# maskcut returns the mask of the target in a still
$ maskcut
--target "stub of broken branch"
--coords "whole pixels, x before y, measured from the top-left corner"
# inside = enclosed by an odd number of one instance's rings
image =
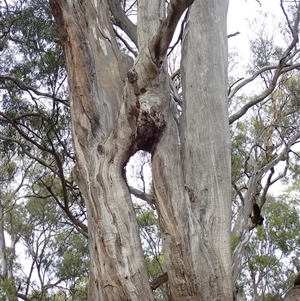
[[[227,37],[228,39],[232,37],[236,36],[240,34],[240,32],[236,31],[238,32],[232,33],[234,34],[229,34]]]
[[[168,281],[168,277],[167,273],[165,273],[161,275],[155,279],[150,283],[150,286],[153,292],[155,290],[163,284]]]

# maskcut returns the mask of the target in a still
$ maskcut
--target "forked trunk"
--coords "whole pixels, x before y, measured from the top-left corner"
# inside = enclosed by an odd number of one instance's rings
[[[166,71],[166,51],[177,23],[184,10],[194,1],[170,1],[167,18],[165,14],[164,0],[138,1],[137,39],[139,48],[139,55],[134,65],[131,59],[121,54],[117,46],[110,21],[107,1],[49,0],[59,27],[67,63],[72,121],[73,137],[77,160],[74,176],[85,198],[88,212],[89,239],[91,262],[90,271],[89,300],[154,300],[149,283],[143,256],[137,223],[129,192],[124,175],[124,167],[130,157],[138,150],[147,150],[153,154],[153,179],[156,204],[163,241],[163,248],[171,292],[172,300],[232,300],[230,244],[230,156],[229,133],[226,96],[227,72],[227,48],[226,25],[227,1],[212,1],[196,0],[191,9],[185,36],[182,56],[183,110],[179,127],[174,117],[174,106],[170,98],[169,77]]]

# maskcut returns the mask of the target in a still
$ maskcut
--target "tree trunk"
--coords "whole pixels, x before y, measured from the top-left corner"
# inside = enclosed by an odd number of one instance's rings
[[[226,91],[227,83],[227,48],[226,21],[227,1],[196,1],[191,8],[184,40],[182,54],[181,71],[183,86],[183,104],[181,122],[179,130],[180,146],[178,147],[178,134],[174,123],[167,122],[167,128],[153,158],[153,178],[156,195],[158,199],[163,241],[170,286],[174,296],[174,300],[230,300],[232,296],[231,282],[230,227],[231,206],[230,193],[231,186],[230,179],[230,144],[227,111]]]
[[[283,300],[286,301],[300,301],[300,286],[295,286],[291,288],[286,294]]]
[[[124,168],[129,158],[139,149],[151,152],[153,160],[153,180],[155,197],[172,300],[232,300],[232,287],[230,246],[231,190],[229,130],[227,108],[227,48],[226,17],[228,1],[212,1],[196,0],[191,8],[182,52],[183,110],[179,128],[174,117],[174,106],[170,97],[169,77],[166,65],[166,53],[177,23],[184,11],[193,1],[171,1],[166,15],[164,2],[160,0],[138,1],[137,36],[139,55],[134,65],[131,59],[121,54],[114,38],[107,1],[49,0],[60,30],[61,41],[65,51],[68,73],[73,136],[77,160],[74,176],[85,198],[88,214],[89,238],[91,264],[90,269],[89,300],[154,300],[145,267],[137,223],[124,173]]]
[[[3,202],[0,198],[0,279],[4,279],[8,277],[8,268],[6,254],[6,245],[5,241],[4,224],[4,209]]]

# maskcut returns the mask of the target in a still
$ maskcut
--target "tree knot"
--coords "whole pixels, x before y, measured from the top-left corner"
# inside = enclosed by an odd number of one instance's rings
[[[165,122],[163,114],[160,112],[159,108],[152,107],[148,110],[140,110],[139,115],[137,118],[137,127],[136,136],[135,136],[138,149],[149,151],[153,150],[157,143],[165,127]]]

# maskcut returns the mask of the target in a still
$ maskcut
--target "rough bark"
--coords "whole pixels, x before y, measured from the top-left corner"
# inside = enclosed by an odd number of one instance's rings
[[[300,287],[299,285],[297,286],[293,286],[286,294],[283,300],[286,301],[300,301]]]
[[[138,150],[146,150],[152,153],[153,163],[153,179],[156,204],[163,241],[164,252],[172,300],[231,300],[230,215],[230,146],[226,96],[227,72],[227,40],[226,25],[227,1],[212,1],[196,0],[192,7],[185,38],[182,69],[184,86],[184,102],[181,127],[179,128],[173,115],[174,109],[170,97],[169,76],[166,71],[166,51],[180,16],[193,1],[171,1],[166,15],[163,0],[138,1],[137,39],[139,55],[135,63],[120,53],[113,37],[113,31],[110,21],[107,1],[49,0],[58,24],[67,62],[73,137],[77,160],[74,176],[85,198],[88,212],[90,254],[91,258],[89,292],[89,300],[154,300],[146,272],[135,214],[131,203],[130,192],[123,174],[128,159]]]
[[[153,300],[144,263],[137,225],[129,191],[122,174],[124,165],[134,151],[131,145],[133,131],[125,113],[125,105],[121,108],[125,78],[130,66],[131,61],[120,54],[113,36],[113,32],[110,23],[107,3],[94,1],[50,1],[61,32],[61,37],[66,57],[69,84],[73,137],[77,160],[74,176],[86,200],[89,222],[89,239],[91,263],[90,268],[89,300]],[[119,110],[123,111],[118,119]],[[135,112],[131,111],[132,117]]]

